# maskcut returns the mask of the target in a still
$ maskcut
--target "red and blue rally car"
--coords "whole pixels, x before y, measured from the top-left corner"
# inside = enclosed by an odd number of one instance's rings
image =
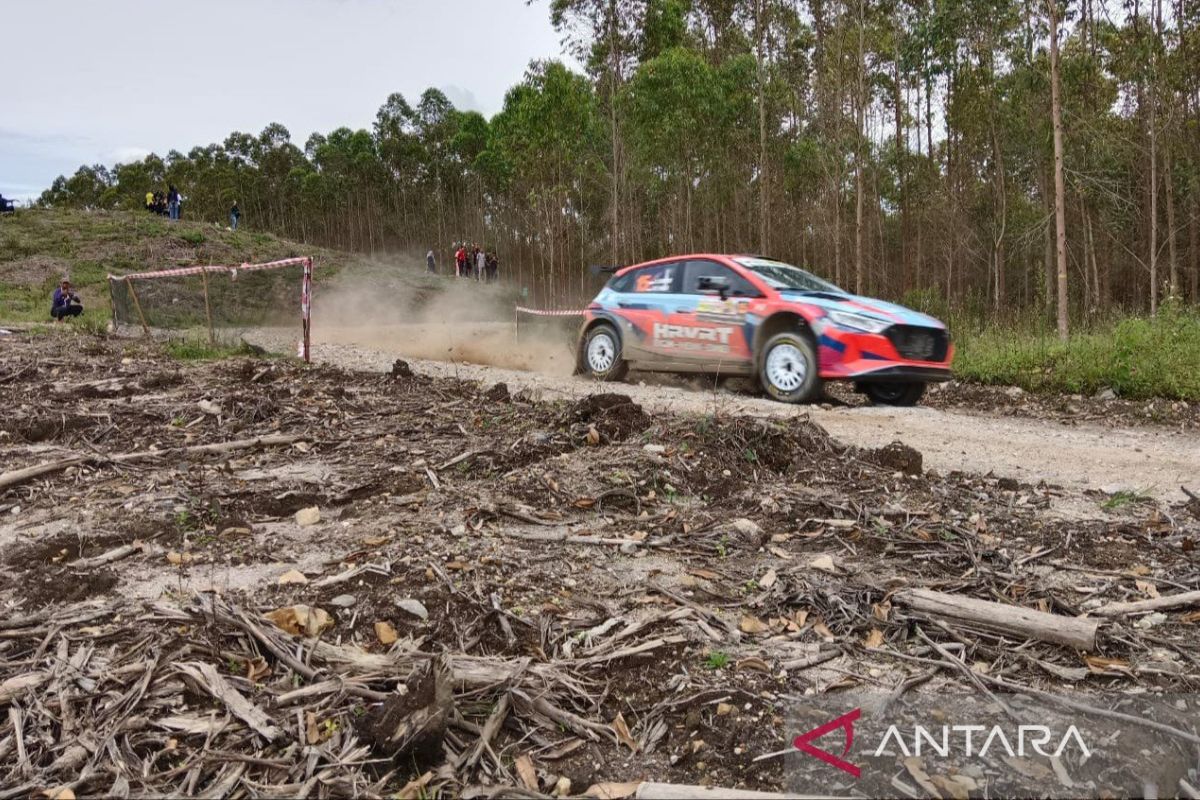
[[[927,382],[949,380],[953,348],[943,322],[898,305],[851,294],[795,266],[760,256],[698,254],[667,258],[619,269],[588,307],[578,340],[577,371],[602,380],[621,380],[628,369],[757,377],[766,392],[775,399],[796,403],[820,397],[824,380],[851,380],[876,403],[911,406],[920,400]]]

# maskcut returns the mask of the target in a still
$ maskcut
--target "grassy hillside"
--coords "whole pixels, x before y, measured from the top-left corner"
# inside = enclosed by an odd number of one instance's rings
[[[266,261],[302,255],[314,255],[322,276],[327,277],[356,261],[355,257],[277,238],[269,234],[246,230],[234,232],[209,224],[184,220],[174,223],[164,218],[144,213],[42,209],[25,209],[0,218],[0,323],[49,322],[50,296],[62,276],[69,276],[85,302],[84,325],[105,325],[110,309],[106,275],[200,264],[231,264]]]

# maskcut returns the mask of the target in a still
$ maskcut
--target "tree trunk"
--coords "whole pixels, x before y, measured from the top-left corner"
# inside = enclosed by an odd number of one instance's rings
[[[1190,278],[1190,301],[1194,304],[1200,304],[1200,196],[1200,191],[1194,184],[1191,193],[1191,210],[1189,228]],[[1194,176],[1193,180],[1195,185],[1196,180]]]
[[[1169,135],[1164,147],[1163,170],[1163,181],[1166,204],[1166,228],[1168,259],[1169,296],[1173,298],[1179,298],[1182,288],[1178,268],[1178,257],[1176,243],[1176,229],[1175,198],[1173,178]]]
[[[756,60],[756,75],[759,125],[759,168],[758,172],[759,192],[759,252],[764,255],[769,255],[769,210],[766,112],[764,98],[764,54],[765,26],[763,16],[763,0],[756,0],[755,9],[755,24],[757,37]]]
[[[1057,277],[1057,326],[1059,338],[1066,340],[1069,334],[1068,299],[1065,217],[1065,193],[1061,96],[1058,36],[1059,31],[1057,0],[1047,0],[1050,19],[1050,49],[1051,93],[1054,159],[1056,253]]]
[[[863,161],[865,157],[863,150],[863,142],[866,138],[864,127],[866,96],[865,85],[865,0],[859,0],[858,49],[856,115],[856,126],[858,137],[855,150],[855,183],[856,189],[855,246],[855,293],[861,295],[863,291],[864,267],[863,249],[864,203]]]
[[[609,0],[609,19],[610,81],[609,102],[612,168],[611,195],[611,259],[614,266],[621,264],[619,240],[619,177],[620,173],[619,156],[619,139],[617,109],[617,87],[619,75],[619,56],[617,31],[618,17],[617,0]]]
[[[993,241],[993,264],[995,272],[994,299],[996,312],[1003,311],[1006,303],[1006,292],[1005,273],[1006,263],[1004,239],[1006,231],[1007,210],[1006,184],[1003,157],[994,121],[991,126],[991,134],[993,154],[993,170],[998,216],[997,228]]]
[[[1156,100],[1152,82],[1150,106],[1149,145],[1150,149],[1149,158],[1150,165],[1149,176],[1149,270],[1150,312],[1153,317],[1158,311],[1158,289],[1157,194],[1157,163]]]
[[[907,150],[904,140],[903,117],[903,96],[900,66],[900,39],[902,27],[898,22],[894,25],[893,64],[896,166],[899,202],[899,246],[901,285],[906,288],[912,286],[912,278],[908,252],[908,220],[905,155]]]

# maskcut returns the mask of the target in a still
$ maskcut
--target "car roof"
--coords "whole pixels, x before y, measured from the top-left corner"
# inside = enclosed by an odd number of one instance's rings
[[[619,276],[635,269],[676,261],[696,259],[708,259],[726,262],[730,262],[735,258],[746,254],[699,253],[688,253],[686,254],[678,254],[630,265],[617,270],[615,275]]]

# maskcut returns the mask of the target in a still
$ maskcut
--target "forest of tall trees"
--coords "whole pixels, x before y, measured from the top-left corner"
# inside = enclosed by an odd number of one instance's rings
[[[1084,320],[1113,310],[1151,314],[1170,297],[1196,304],[1200,292],[1200,1],[1192,0],[904,0],[551,0],[552,21],[584,69],[582,75],[555,61],[533,63],[493,118],[455,109],[438,89],[427,90],[413,104],[397,93],[385,99],[371,130],[338,129],[295,144],[284,126],[273,123],[258,135],[232,133],[224,142],[110,167],[90,166],[56,180],[39,202],[82,207],[139,207],[146,191],[173,182],[185,194],[187,216],[222,221],[236,198],[249,225],[304,241],[365,252],[436,249],[445,254],[454,240],[476,240],[498,250],[505,272],[545,303],[565,302],[591,291],[590,263],[626,263],[683,251],[760,252],[804,265],[855,292],[942,303],[981,314],[1043,313],[1046,319]]]

